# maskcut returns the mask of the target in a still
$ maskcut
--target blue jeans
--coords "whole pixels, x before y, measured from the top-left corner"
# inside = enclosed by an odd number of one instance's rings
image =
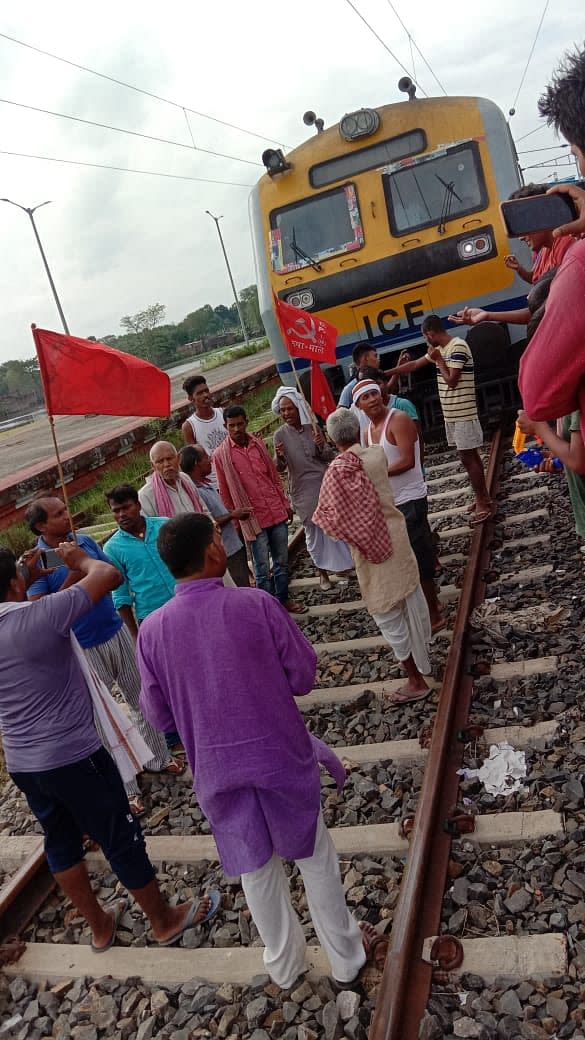
[[[257,587],[275,596],[283,604],[288,601],[288,526],[286,522],[282,522],[262,530],[256,538],[250,545],[255,571],[256,583]],[[272,577],[270,573],[270,555],[272,559]]]

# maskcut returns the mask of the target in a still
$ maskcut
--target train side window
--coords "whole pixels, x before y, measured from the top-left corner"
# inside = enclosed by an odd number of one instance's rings
[[[427,146],[426,133],[421,129],[414,129],[406,133],[362,148],[349,150],[345,153],[315,165],[308,171],[311,187],[318,188],[397,161],[424,152]]]
[[[473,141],[468,141],[451,148],[443,149],[434,154],[402,166],[398,165],[382,175],[389,219],[392,233],[397,236],[435,225],[445,224],[450,220],[486,208],[488,199],[478,145]]]
[[[273,270],[279,273],[285,273],[305,267],[317,267],[321,261],[335,255],[360,249],[364,243],[364,237],[356,190],[352,183],[302,199],[270,213],[270,250]]]

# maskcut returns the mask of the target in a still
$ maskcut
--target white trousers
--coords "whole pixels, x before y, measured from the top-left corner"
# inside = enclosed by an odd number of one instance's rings
[[[416,666],[423,675],[431,674],[431,665],[429,655],[429,646],[432,636],[429,612],[420,584],[415,590],[388,612],[381,614],[371,614],[383,636],[391,647],[398,661],[402,662],[412,655]]]
[[[360,928],[347,908],[341,880],[338,856],[321,814],[318,821],[313,856],[295,861],[302,875],[309,908],[316,934],[329,959],[333,978],[340,983],[348,983],[355,978],[366,961]],[[302,926],[292,906],[289,885],[280,856],[273,855],[261,869],[241,875],[242,887],[255,924],[265,945],[264,964],[273,981],[283,989],[288,989],[305,969],[306,944]]]

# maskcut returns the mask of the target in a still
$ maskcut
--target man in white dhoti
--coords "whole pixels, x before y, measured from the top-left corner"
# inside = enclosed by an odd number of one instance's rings
[[[313,520],[332,537],[346,541],[350,546],[362,595],[368,610],[406,672],[408,682],[389,698],[397,705],[423,699],[430,693],[424,678],[431,671],[428,649],[431,638],[431,626],[428,608],[420,583],[417,562],[410,545],[403,515],[395,506],[387,475],[387,464],[383,450],[377,445],[367,448],[361,447],[359,420],[349,409],[340,408],[327,419],[327,431],[340,453],[326,471]]]

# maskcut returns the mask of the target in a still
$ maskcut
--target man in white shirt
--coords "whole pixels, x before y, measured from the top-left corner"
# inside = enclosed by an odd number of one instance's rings
[[[210,457],[227,435],[222,408],[213,408],[211,394],[204,375],[195,375],[185,380],[183,387],[189,400],[194,405],[194,411],[182,425],[183,438],[186,445],[200,444]],[[214,466],[208,478],[213,487],[217,492],[218,486]]]

